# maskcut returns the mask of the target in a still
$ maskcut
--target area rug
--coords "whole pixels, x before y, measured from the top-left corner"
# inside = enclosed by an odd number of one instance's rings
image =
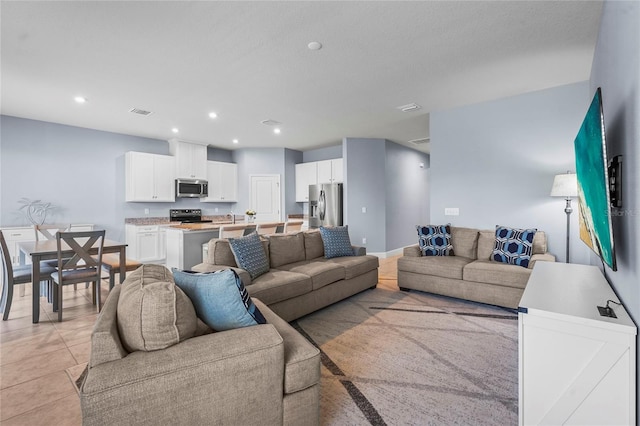
[[[518,363],[517,314],[511,310],[417,292],[401,292],[377,288],[362,293],[293,322],[293,326],[318,347],[322,354],[321,389],[321,425],[514,425],[518,423]]]

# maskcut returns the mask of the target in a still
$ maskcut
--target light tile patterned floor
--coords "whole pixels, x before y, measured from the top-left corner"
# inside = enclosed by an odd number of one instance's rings
[[[75,292],[71,285],[64,289],[63,323],[57,323],[57,313],[52,312],[52,305],[47,303],[46,298],[41,298],[40,322],[36,325],[31,323],[31,294],[28,288],[25,297],[15,296],[8,321],[0,321],[0,426],[18,426],[56,425],[67,426],[82,425],[79,399],[66,371],[67,369],[82,370],[88,361],[90,349],[90,337],[97,314],[91,302],[91,290],[79,285]],[[389,289],[397,290],[397,257],[380,259],[379,285]],[[107,282],[103,281],[102,300],[106,299],[108,286]]]

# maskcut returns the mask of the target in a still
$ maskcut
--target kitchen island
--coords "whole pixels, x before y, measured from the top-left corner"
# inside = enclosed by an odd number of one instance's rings
[[[226,223],[184,223],[169,226],[166,231],[166,265],[169,269],[174,267],[180,269],[187,270],[203,261],[202,254],[202,245],[213,238],[219,238],[219,227]],[[255,224],[247,224],[245,231],[245,235],[255,230]],[[225,224],[231,224],[230,221]]]

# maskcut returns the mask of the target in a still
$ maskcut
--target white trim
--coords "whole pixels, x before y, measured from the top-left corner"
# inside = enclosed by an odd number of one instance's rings
[[[396,249],[386,252],[377,252],[367,253],[367,254],[375,256],[382,259],[396,256],[404,254],[403,253],[404,246],[400,248]]]

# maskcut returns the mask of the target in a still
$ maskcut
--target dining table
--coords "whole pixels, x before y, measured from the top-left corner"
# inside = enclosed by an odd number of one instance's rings
[[[40,274],[40,262],[45,260],[58,259],[57,240],[42,240],[40,241],[32,241],[18,242],[18,247],[20,260],[20,264],[26,264],[26,256],[30,256],[32,263],[32,323],[39,323],[40,305],[40,293],[39,288],[41,279]],[[105,239],[103,245],[103,253],[119,253],[119,268],[120,283],[123,282],[126,276],[126,243]],[[61,254],[62,258],[74,256],[74,252],[69,246],[63,243]],[[98,245],[89,250],[92,254],[98,254]]]

